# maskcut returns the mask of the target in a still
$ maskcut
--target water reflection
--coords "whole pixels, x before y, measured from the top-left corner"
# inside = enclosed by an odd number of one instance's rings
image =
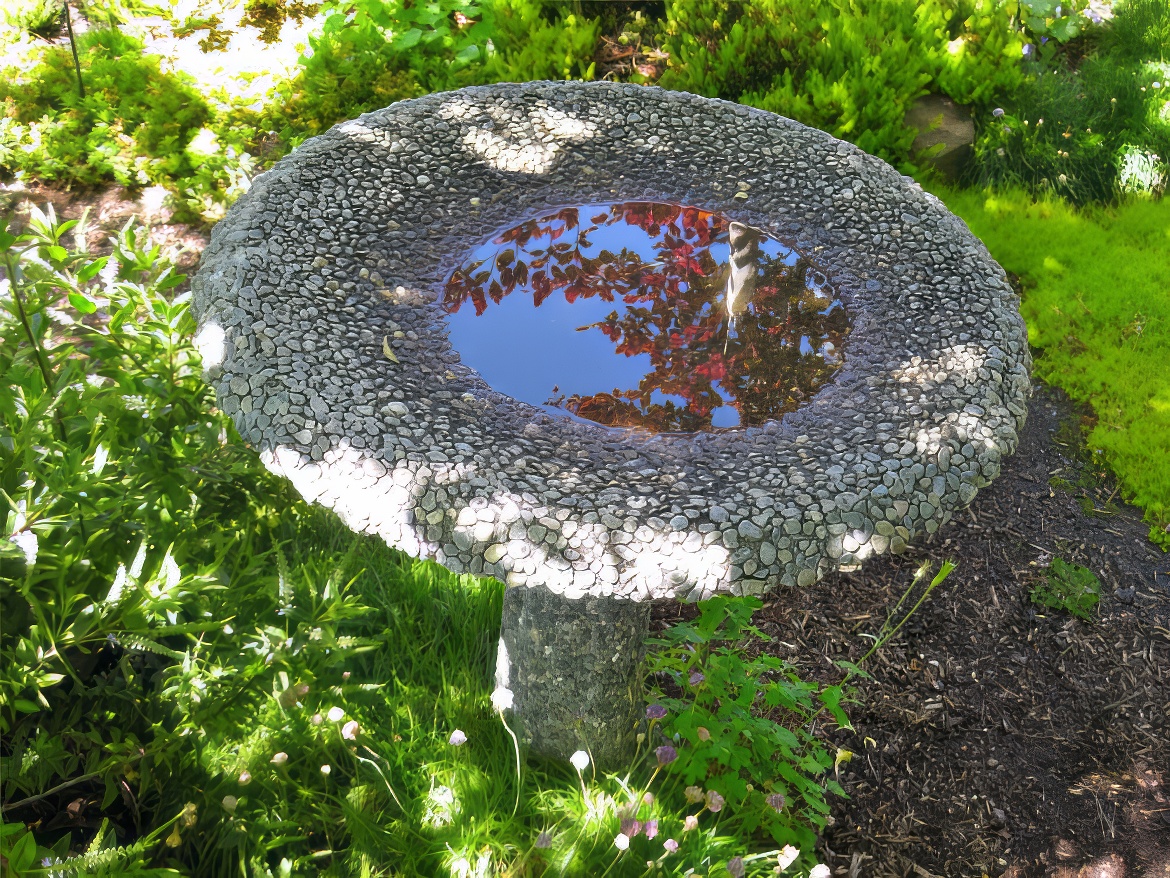
[[[494,389],[538,406],[610,426],[686,432],[762,424],[798,407],[840,367],[849,318],[824,277],[801,255],[757,229],[693,207],[648,201],[566,208],[509,229],[479,247],[447,283],[443,299],[453,345],[466,363],[479,371]]]

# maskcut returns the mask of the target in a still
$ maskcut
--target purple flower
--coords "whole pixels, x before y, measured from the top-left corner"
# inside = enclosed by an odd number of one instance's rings
[[[538,849],[547,849],[551,847],[551,837],[550,833],[546,831],[539,833],[535,842],[535,847]]]
[[[692,686],[696,686],[697,685],[705,680],[705,675],[698,671],[693,671],[689,677],[689,681]]]
[[[706,800],[707,808],[714,813],[721,810],[725,802],[724,798],[717,792],[713,790],[708,790],[706,794]]]
[[[737,856],[728,861],[726,868],[729,874],[735,878],[743,878],[745,871],[744,862],[742,858]]]
[[[652,819],[645,822],[643,828],[647,839],[654,839],[658,833],[658,819]]]
[[[993,117],[998,118],[1004,116],[1005,112],[1002,108],[998,108],[993,109],[992,113]]]
[[[1025,56],[1030,56],[1032,53],[1034,48],[1031,43],[1026,43],[1022,48],[1022,54]]]
[[[1042,36],[1040,39],[1041,46],[1042,45],[1046,44],[1048,40],[1048,36]]]
[[[766,797],[766,803],[777,812],[779,812],[784,808],[786,800],[783,794],[778,793],[774,793]]]
[[[449,744],[456,747],[461,746],[467,742],[467,736],[461,729],[455,729],[449,737]]]
[[[667,709],[663,706],[658,704],[648,705],[645,712],[647,719],[663,719],[667,714]]]
[[[637,836],[643,827],[642,823],[632,818],[628,818],[621,821],[620,827],[621,833],[631,839]]]
[[[677,851],[679,847],[678,842],[672,838],[669,838],[664,841],[664,848],[667,853],[673,853]]]
[[[676,749],[670,745],[662,745],[655,750],[658,763],[661,766],[666,765],[674,761],[678,755]]]

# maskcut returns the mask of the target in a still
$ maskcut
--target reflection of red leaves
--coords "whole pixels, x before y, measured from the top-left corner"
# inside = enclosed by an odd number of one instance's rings
[[[693,374],[697,377],[706,379],[712,382],[719,381],[725,377],[727,373],[721,354],[713,354],[710,360],[704,363],[697,364],[693,370]]]
[[[579,210],[570,207],[498,235],[493,242],[502,248],[491,257],[453,275],[445,291],[444,307],[453,313],[470,297],[478,316],[487,308],[485,293],[497,303],[518,289],[530,288],[537,307],[559,290],[568,302],[591,297],[611,303],[619,296],[626,307],[587,328],[600,330],[622,356],[649,355],[651,369],[634,389],[585,397],[572,396],[556,402],[579,415],[605,424],[688,431],[709,428],[713,408],[726,404],[736,406],[742,425],[758,424],[800,404],[837,366],[800,353],[802,340],[815,350],[828,341],[839,351],[848,327],[842,307],[825,308],[826,300],[806,287],[807,262],[768,264],[757,285],[750,310],[739,316],[734,334],[728,325],[721,280],[723,271],[710,252],[711,244],[726,240],[727,220],[696,208],[642,202],[621,204],[590,218],[593,225],[579,228]],[[590,256],[589,232],[621,221],[637,227],[650,236],[656,256],[650,265],[633,249]],[[664,404],[650,402],[656,392],[668,397]]]

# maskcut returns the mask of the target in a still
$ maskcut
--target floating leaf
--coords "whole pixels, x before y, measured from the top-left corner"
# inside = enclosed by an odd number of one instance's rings
[[[382,349],[385,356],[391,361],[398,364],[400,361],[391,348],[388,337],[384,336]]]

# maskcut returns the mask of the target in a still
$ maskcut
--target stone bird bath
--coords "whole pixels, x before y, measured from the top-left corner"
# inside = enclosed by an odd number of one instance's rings
[[[560,82],[478,87],[403,102],[343,124],[305,143],[257,180],[215,229],[193,284],[199,345],[222,407],[270,469],[289,478],[306,499],[331,507],[351,528],[459,572],[496,577],[507,584],[497,672],[498,694],[512,709],[534,751],[559,758],[586,746],[604,768],[628,757],[642,710],[640,664],[651,602],[810,585],[829,570],[855,568],[870,556],[902,550],[917,534],[934,532],[996,475],[1025,418],[1030,358],[1017,300],[1001,269],[964,224],[909,179],[848,144],[779,116],[720,101],[633,85]],[[470,252],[506,228],[574,206],[619,202],[685,205],[783,241],[823,273],[852,320],[838,369],[794,410],[738,428],[686,432],[613,429],[514,398],[489,385],[452,344],[443,293]]]

